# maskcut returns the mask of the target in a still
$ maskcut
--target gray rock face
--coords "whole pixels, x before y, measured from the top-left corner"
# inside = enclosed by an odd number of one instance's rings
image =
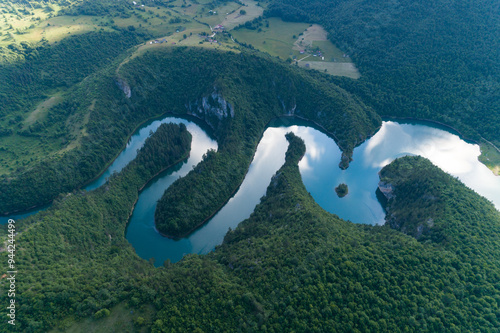
[[[198,112],[208,114],[215,115],[220,121],[222,118],[226,118],[230,116],[232,119],[234,116],[234,110],[230,103],[229,103],[220,95],[215,91],[209,96],[203,97],[202,100],[201,107],[198,108]]]
[[[394,191],[394,187],[392,184],[384,182],[385,181],[381,181],[378,183],[378,187],[381,192],[388,200],[394,198],[395,196]]]
[[[193,102],[189,102],[186,106],[188,113],[201,119],[204,119],[213,129],[217,128],[217,120],[220,121],[226,118],[234,118],[234,109],[232,105],[224,99],[222,95],[218,93],[216,88],[214,86],[214,90],[211,94]],[[217,119],[215,121],[214,117]]]
[[[116,83],[119,88],[123,91],[127,98],[130,98],[131,96],[131,89],[130,87],[126,81],[120,78],[118,78],[115,83]]]

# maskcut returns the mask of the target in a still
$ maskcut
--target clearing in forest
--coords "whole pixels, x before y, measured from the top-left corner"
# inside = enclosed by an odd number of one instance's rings
[[[240,0],[244,5],[237,9],[232,13],[230,13],[224,18],[220,24],[224,26],[226,30],[230,30],[234,28],[239,25],[257,18],[263,14],[263,8],[259,6],[256,1],[246,0]],[[240,14],[242,10],[245,14]]]
[[[307,69],[314,69],[332,75],[349,77],[355,79],[359,78],[360,74],[356,67],[348,55],[336,47],[331,41],[327,39],[327,32],[320,26],[316,24],[310,25],[302,23],[285,22],[278,18],[261,19],[260,21],[232,31],[231,32],[238,42],[242,44],[269,54],[273,56],[277,56],[284,60],[288,59],[294,64]]]
[[[292,48],[297,36],[307,28],[309,24],[303,23],[285,22],[279,18],[270,18],[261,21],[258,27],[251,27],[256,29],[242,28],[231,31],[231,33],[236,40],[240,42],[254,47],[273,56],[277,56],[283,60],[285,60],[291,56],[292,56]]]
[[[35,110],[30,113],[28,117],[24,120],[24,129],[28,128],[29,126],[33,124],[38,120],[42,120],[47,114],[50,109],[57,104],[62,100],[61,94],[55,94],[55,95],[39,103]]]

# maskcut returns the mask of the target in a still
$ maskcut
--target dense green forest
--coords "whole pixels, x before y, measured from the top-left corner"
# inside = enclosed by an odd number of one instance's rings
[[[0,87],[0,98],[3,102],[0,106],[0,117],[8,116],[15,120],[15,115],[20,115],[55,89],[72,86],[119,56],[129,48],[139,43],[140,39],[137,35],[127,31],[111,33],[92,33],[66,38],[55,45],[50,45],[45,41],[36,43],[24,42],[17,44],[12,44],[7,47],[0,47],[0,77],[3,83]],[[48,127],[48,123],[42,127]]]
[[[322,24],[329,33],[329,38],[352,58],[363,76],[357,81],[342,79],[346,87],[351,86],[351,91],[365,98],[381,115],[430,119],[445,123],[456,128],[470,138],[480,140],[480,135],[499,146],[500,142],[500,38],[500,19],[497,2],[493,0],[478,0],[467,2],[436,1],[432,2],[403,0],[397,2],[364,0],[360,1],[318,0],[272,0],[266,14],[270,16],[279,16],[286,20],[312,22]]]
[[[60,196],[49,210],[26,220],[16,225],[18,249],[16,253],[16,265],[23,273],[17,284],[18,323],[14,328],[24,332],[46,331],[53,323],[69,315],[85,317],[93,315],[98,307],[106,308],[120,301],[132,290],[139,290],[142,273],[151,269],[148,264],[139,258],[124,237],[126,222],[138,197],[138,191],[156,174],[188,156],[191,142],[191,136],[184,125],[162,124],[153,136],[149,137],[135,159],[99,189],[91,192],[77,191]],[[11,326],[2,326],[4,331]],[[6,281],[1,282],[3,289]],[[7,299],[4,292],[3,301]]]
[[[131,329],[138,330],[142,328],[156,332],[211,331],[331,331],[346,332],[391,331],[427,332],[446,331],[494,331],[500,328],[499,308],[500,292],[498,285],[500,274],[498,262],[500,215],[489,202],[424,159],[404,158],[384,168],[382,179],[393,184],[397,202],[389,203],[395,213],[402,206],[407,210],[424,211],[425,221],[432,214],[435,226],[418,239],[386,226],[355,225],[324,211],[315,203],[302,184],[297,163],[306,150],[303,141],[288,133],[289,146],[285,163],[272,179],[266,194],[249,219],[227,234],[223,244],[206,256],[190,255],[179,262],[156,269],[136,256],[124,237],[125,222],[137,195],[137,190],[147,178],[137,176],[134,162],[106,185],[91,193],[75,193],[60,199],[51,210],[20,223],[17,243],[30,244],[17,251],[23,271],[16,298],[21,304],[16,330],[25,332],[44,331],[55,325],[62,329],[75,328],[73,321],[93,315],[97,322],[112,313],[116,303],[125,302],[130,310]],[[423,219],[416,214],[409,223],[417,224]],[[148,317],[137,315],[152,305]],[[444,237],[432,237],[434,229]]]
[[[0,183],[1,193],[0,212],[4,213],[24,209],[50,201],[60,193],[70,191],[82,185],[96,176],[121,148],[128,135],[138,123],[155,114],[145,115],[132,114],[128,109],[125,99],[115,85],[113,71],[109,70],[88,78],[81,84],[77,85],[68,92],[66,98],[59,104],[51,108],[45,120],[37,122],[26,134],[34,136],[41,145],[50,144],[50,140],[61,140],[61,144],[59,149],[67,145],[68,140],[74,139],[73,127],[79,129],[85,127],[85,134],[80,139],[80,147],[70,150],[64,154],[50,152],[42,151],[43,158],[37,163],[30,163],[25,166],[21,166],[14,172],[8,175],[3,175]],[[24,147],[20,146],[11,148],[21,149]]]

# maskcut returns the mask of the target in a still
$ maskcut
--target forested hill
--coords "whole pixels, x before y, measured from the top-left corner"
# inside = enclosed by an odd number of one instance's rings
[[[274,0],[266,13],[271,16],[280,16],[286,20],[318,22],[326,27],[331,40],[353,58],[363,76],[353,89],[370,100],[381,115],[425,118],[447,123],[472,138],[479,139],[479,134],[498,145],[500,141],[500,18],[498,14],[498,1],[492,0],[455,1],[441,0],[428,2],[424,0],[379,1],[365,0]]]

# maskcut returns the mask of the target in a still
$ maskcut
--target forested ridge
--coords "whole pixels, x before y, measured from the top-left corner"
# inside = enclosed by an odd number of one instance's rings
[[[432,2],[418,1],[347,1],[273,0],[265,14],[271,16],[279,16],[287,20],[312,22],[322,24],[328,32],[331,40],[353,58],[362,75],[358,81],[340,79],[357,94],[365,97],[380,115],[429,119],[445,123],[456,128],[468,137],[477,140],[482,136],[498,146],[500,142],[500,63],[500,19],[497,2],[493,0],[476,0],[469,2],[436,1]]]
[[[19,266],[25,269],[17,298],[22,303],[17,331],[43,331],[55,325],[62,329],[72,327],[74,320],[93,314],[96,319],[108,316],[117,302],[125,302],[130,308],[134,330],[146,329],[156,332],[211,331],[326,331],[349,332],[389,331],[429,332],[494,331],[500,327],[499,314],[500,291],[498,285],[500,274],[498,263],[500,216],[491,204],[427,161],[400,160],[384,168],[382,179],[393,182],[399,207],[409,210],[435,212],[435,226],[447,240],[415,238],[385,226],[352,225],[324,211],[315,203],[302,184],[297,164],[306,149],[303,142],[293,134],[288,134],[289,146],[285,163],[272,179],[265,196],[250,217],[226,235],[224,243],[207,256],[189,255],[179,262],[156,269],[137,257],[124,237],[125,222],[135,199],[138,187],[145,179],[136,182],[132,166],[110,180],[109,184],[94,192],[69,196],[59,201],[53,209],[22,222],[17,242],[31,245],[21,249]],[[144,306],[154,305],[151,317],[145,318],[137,315]],[[430,196],[440,197],[444,194],[453,198],[422,203]],[[410,223],[418,223],[420,216],[415,215]],[[424,166],[423,172],[412,165]]]

